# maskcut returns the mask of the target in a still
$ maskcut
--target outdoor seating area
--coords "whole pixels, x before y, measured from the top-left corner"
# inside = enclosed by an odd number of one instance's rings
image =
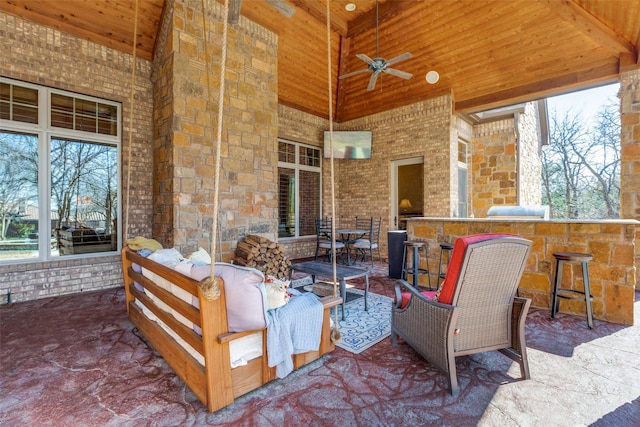
[[[637,373],[637,355],[640,351],[640,325],[628,326],[595,320],[594,330],[585,327],[584,317],[559,313],[555,321],[549,321],[549,311],[533,308],[528,312],[525,330],[531,379],[522,381],[518,365],[497,351],[457,357],[456,364],[460,393],[456,398],[449,394],[446,376],[428,362],[403,340],[393,347],[388,337],[359,355],[339,348],[290,374],[286,379],[273,381],[237,399],[228,407],[211,414],[163,359],[132,326],[126,314],[124,290],[119,288],[20,303],[0,308],[0,358],[3,362],[3,374],[0,378],[0,416],[7,425],[49,425],[64,421],[68,425],[127,425],[152,423],[189,426],[194,425],[320,425],[412,426],[425,424],[466,426],[485,425],[564,425],[625,426],[640,424],[640,384]],[[370,292],[392,297],[397,280],[387,277],[388,264],[376,262],[370,277]],[[352,281],[357,288],[364,289],[362,278]],[[640,295],[636,293],[635,311],[640,312]]]
[[[370,262],[370,267],[374,267],[374,254],[377,253],[378,261],[382,261],[380,249],[380,232],[382,220],[378,218],[365,218],[356,216],[353,221],[343,220],[333,228],[332,218],[325,217],[315,218],[316,236],[316,250],[314,260],[322,259],[327,262],[331,262],[333,242],[335,242],[335,252],[339,262],[346,265],[352,265]],[[335,237],[331,236],[335,231]]]
[[[640,426],[640,310],[638,230],[640,223],[640,39],[640,0],[502,1],[459,2],[372,0],[345,2],[306,0],[86,0],[79,9],[72,1],[0,0],[0,40],[5,47],[0,67],[0,183],[0,240],[5,242],[0,259],[0,422],[9,426],[423,426]],[[612,98],[565,146],[553,98],[606,86]],[[563,173],[562,150],[585,146],[575,177]],[[611,159],[605,170],[591,164],[595,156]]]

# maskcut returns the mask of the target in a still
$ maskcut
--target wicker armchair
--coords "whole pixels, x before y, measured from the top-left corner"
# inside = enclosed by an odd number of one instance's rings
[[[494,350],[500,351],[518,363],[524,379],[530,379],[524,332],[524,325],[531,300],[515,296],[522,275],[532,242],[516,236],[506,235],[474,235],[457,239],[454,248],[446,276],[436,300],[433,292],[422,293],[402,279],[396,287],[396,303],[392,311],[391,341],[395,346],[399,335],[431,364],[448,374],[449,392],[455,396],[459,392],[456,372],[455,357]]]

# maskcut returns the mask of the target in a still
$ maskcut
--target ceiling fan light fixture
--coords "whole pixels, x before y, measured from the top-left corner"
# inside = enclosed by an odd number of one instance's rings
[[[432,71],[427,72],[426,77],[425,75],[426,81],[430,84],[434,84],[438,82],[440,77],[438,72],[432,70]]]
[[[356,5],[353,3],[347,3],[345,6],[345,10],[349,11],[350,12],[355,10],[356,9]]]

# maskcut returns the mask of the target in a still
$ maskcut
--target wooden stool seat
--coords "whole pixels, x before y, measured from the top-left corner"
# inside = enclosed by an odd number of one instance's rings
[[[428,278],[429,288],[431,290],[431,286],[430,277],[428,269],[428,243],[419,241],[404,241],[402,278],[406,280],[408,274],[411,274],[413,278],[413,285],[417,290],[418,286],[418,279],[419,275],[426,274]],[[419,267],[420,263],[420,257],[421,249],[424,254],[426,268],[422,269]],[[410,267],[408,264],[408,260],[407,253],[408,249],[412,251],[412,263]]]
[[[588,263],[594,258],[591,254],[571,252],[557,252],[552,254],[557,262],[551,311],[551,319],[554,319],[559,307],[559,298],[568,299],[584,299],[586,308],[588,328],[593,328],[592,302],[593,298],[590,291],[590,282],[588,268]],[[580,263],[582,266],[582,270],[584,286],[584,292],[578,290],[561,288],[563,263]]]

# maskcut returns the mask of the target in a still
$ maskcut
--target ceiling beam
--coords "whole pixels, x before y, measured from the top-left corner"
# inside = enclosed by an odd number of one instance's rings
[[[532,101],[580,89],[585,89],[619,81],[619,66],[617,62],[610,62],[590,69],[574,72],[525,85],[496,92],[473,98],[455,102],[455,112],[471,113],[511,105],[516,103]]]
[[[326,25],[326,3],[315,0],[288,0],[298,8],[304,11],[320,22]],[[343,36],[347,34],[348,27],[348,23],[338,15],[331,13],[330,21],[332,30]]]
[[[636,50],[633,44],[619,35],[612,29],[598,19],[573,0],[543,0],[542,2],[552,11],[596,42],[600,44],[612,53],[617,56],[621,53],[632,53]]]
[[[341,122],[344,115],[345,105],[345,95],[346,81],[342,79],[337,78],[336,93],[336,110],[334,113],[334,117],[337,122]],[[347,71],[347,59],[351,51],[351,38],[341,37],[340,44],[340,49],[338,57],[338,77],[346,73]]]
[[[620,72],[625,72],[635,70],[640,68],[640,62],[638,58],[639,55],[637,53],[633,54],[628,54],[624,53],[620,55],[619,64],[619,68]]]

